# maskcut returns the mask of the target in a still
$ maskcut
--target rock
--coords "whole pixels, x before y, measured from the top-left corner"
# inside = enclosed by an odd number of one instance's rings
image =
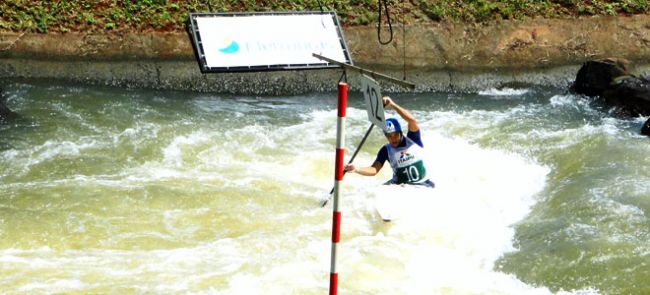
[[[648,136],[650,136],[650,118],[648,118],[648,119],[644,124],[641,130],[641,134]]]
[[[650,80],[646,78],[634,76],[628,69],[629,62],[619,59],[605,59],[585,62],[576,75],[576,79],[570,89],[573,93],[602,98],[607,105],[616,108],[622,113],[631,116],[650,115]]]
[[[627,65],[630,63],[624,60],[610,59],[586,61],[578,72],[575,80],[570,89],[573,93],[582,94],[593,97],[594,96],[599,96],[607,89],[611,88],[611,84],[616,78],[629,75]]]
[[[9,109],[6,105],[6,99],[3,91],[0,87],[0,122],[9,120],[13,119],[17,117],[17,114]]]
[[[606,104],[617,108],[625,114],[631,116],[646,116],[650,115],[650,80],[643,78],[631,77],[627,77],[614,82],[611,88],[604,91],[602,94]]]
[[[650,77],[641,77],[631,74],[628,68],[629,62],[623,60],[613,59],[586,61],[578,72],[575,80],[570,89],[570,91],[577,94],[581,94],[593,97],[600,97],[606,105],[616,108],[619,113],[631,116],[650,116]],[[650,136],[650,118],[644,125],[641,130],[641,134]]]

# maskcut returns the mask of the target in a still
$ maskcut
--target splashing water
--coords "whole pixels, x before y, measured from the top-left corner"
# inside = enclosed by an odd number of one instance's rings
[[[238,97],[169,92],[154,92],[44,85],[12,84],[8,89],[10,106],[23,116],[19,121],[0,127],[3,142],[0,157],[0,289],[12,293],[196,293],[225,294],[321,294],[327,291],[330,253],[331,208],[317,206],[332,187],[336,116],[334,94],[293,97]],[[435,189],[381,186],[391,175],[387,166],[376,178],[347,174],[342,187],[342,240],[339,252],[340,292],[354,294],[555,294],[634,293],[647,287],[648,268],[649,157],[647,144],[631,130],[644,121],[610,118],[588,101],[543,90],[513,90],[507,100],[483,95],[433,94],[395,96],[396,101],[414,111],[422,129],[429,177],[437,184]],[[362,100],[352,97],[348,111],[346,149],[350,155],[368,125]],[[408,213],[387,224],[376,213],[376,197],[392,196]],[[385,138],[375,130],[354,163],[369,166]]]

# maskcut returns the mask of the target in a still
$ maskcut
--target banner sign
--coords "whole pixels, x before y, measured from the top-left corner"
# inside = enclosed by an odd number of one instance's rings
[[[352,64],[338,20],[336,12],[258,12],[254,13],[191,13],[190,17],[192,40],[202,72],[252,71],[327,68],[337,68],[338,66],[316,58],[311,55],[317,53],[347,64]]]
[[[386,127],[384,123],[385,118],[384,113],[383,101],[378,83],[373,79],[365,75],[361,75],[361,89],[365,99],[366,103],[368,118],[370,122],[386,131]]]

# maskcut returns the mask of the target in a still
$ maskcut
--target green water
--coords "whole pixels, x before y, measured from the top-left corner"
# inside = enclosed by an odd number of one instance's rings
[[[335,93],[284,97],[249,97],[183,92],[164,92],[38,83],[33,84],[13,82],[5,87],[8,103],[22,118],[0,126],[0,291],[10,294],[66,293],[324,294],[328,288],[330,249],[331,207],[319,208],[319,202],[332,187],[336,116]],[[430,174],[438,187],[432,192],[408,191],[432,200],[411,216],[386,225],[374,212],[373,194],[390,175],[386,168],[376,179],[350,175],[344,180],[342,240],[340,248],[340,291],[345,294],[650,294],[650,141],[637,133],[645,118],[616,118],[596,102],[551,89],[524,88],[475,94],[426,93],[394,95],[395,100],[415,113],[422,128]],[[347,155],[351,155],[368,125],[360,93],[351,94],[347,125]],[[370,164],[385,139],[375,130],[356,160],[359,165]]]

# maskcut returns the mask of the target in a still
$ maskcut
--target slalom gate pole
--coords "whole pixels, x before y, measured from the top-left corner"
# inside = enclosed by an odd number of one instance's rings
[[[374,126],[375,125],[371,123],[371,124],[357,148],[348,162],[348,164],[352,164],[356,156],[365,142],[371,131]],[[334,192],[334,187],[332,187],[332,188],[327,199],[323,200],[321,203],[321,208],[326,206],[326,205],[332,197],[332,195]],[[344,175],[348,172],[344,171],[343,173]]]
[[[341,81],[338,85],[338,106],[337,129],[336,149],[335,170],[334,198],[333,205],[333,221],[332,236],[331,259],[330,284],[329,289],[329,295],[336,295],[338,292],[338,274],[336,266],[336,262],[338,249],[338,245],[340,238],[341,213],[339,210],[339,195],[340,183],[343,179],[345,135],[345,121],[347,102],[347,98],[348,84]]]

